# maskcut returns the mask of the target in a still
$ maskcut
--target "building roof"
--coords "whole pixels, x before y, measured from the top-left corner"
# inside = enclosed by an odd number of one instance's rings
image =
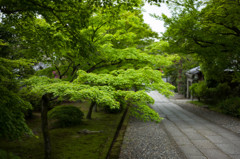
[[[200,66],[193,68],[186,72],[188,74],[198,74],[200,71]]]

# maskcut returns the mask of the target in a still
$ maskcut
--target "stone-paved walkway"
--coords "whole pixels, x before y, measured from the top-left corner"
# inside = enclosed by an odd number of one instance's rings
[[[184,109],[173,103],[157,92],[154,91],[149,93],[155,100],[155,104],[151,106],[165,119],[160,124],[131,121],[127,129],[119,159],[159,159],[171,159],[181,159],[185,158],[194,159],[231,159],[240,159],[240,136],[236,133],[217,124],[207,119],[196,115]]]
[[[231,158],[236,159],[240,159],[240,136],[237,134],[216,124],[183,109],[177,105],[171,102],[165,97],[157,92],[151,92],[150,94],[155,100],[155,104],[152,106],[160,115],[165,116],[166,119],[163,122],[167,130],[174,139],[179,147],[188,158],[193,159],[197,158],[202,159],[208,158],[209,159],[227,159]]]

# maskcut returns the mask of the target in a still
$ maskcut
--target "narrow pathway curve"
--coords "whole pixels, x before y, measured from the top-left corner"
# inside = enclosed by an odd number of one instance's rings
[[[240,136],[237,134],[214,123],[208,120],[198,116],[194,114],[183,109],[177,105],[171,102],[165,97],[157,92],[153,91],[154,92],[148,93],[155,99],[155,103],[152,107],[162,116],[166,118],[163,121],[163,123],[168,132],[173,138],[186,157],[190,159],[206,159],[204,158],[213,159],[240,159]]]

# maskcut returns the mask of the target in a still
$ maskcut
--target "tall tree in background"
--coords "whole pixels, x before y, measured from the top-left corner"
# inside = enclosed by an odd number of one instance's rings
[[[32,134],[30,130],[25,122],[24,113],[28,110],[26,109],[31,109],[31,105],[27,102],[22,99],[18,94],[19,90],[19,79],[21,79],[28,76],[28,75],[32,70],[31,68],[32,62],[31,60],[21,59],[17,59],[12,56],[21,49],[19,48],[14,48],[18,43],[18,39],[15,35],[10,32],[0,23],[0,53],[1,51],[0,58],[0,99],[1,103],[0,104],[0,137],[9,139],[13,139],[20,138],[24,134]]]
[[[22,44],[26,49],[21,52],[25,54],[30,54],[30,58],[34,58],[51,66],[40,72],[51,74],[54,69],[57,72],[60,78],[67,76],[69,80],[73,80],[76,76],[77,69],[82,69],[90,72],[105,65],[116,65],[120,63],[120,61],[113,61],[106,56],[106,49],[112,48],[117,49],[121,49],[149,44],[149,42],[153,42],[149,38],[157,37],[156,33],[152,32],[148,25],[144,24],[140,8],[142,2],[135,1],[126,5],[128,3],[103,4],[98,7],[98,4],[90,1],[80,3],[73,7],[70,1],[66,1],[64,5],[57,1],[52,4],[42,3],[37,1],[33,3],[23,2],[27,5],[33,5],[32,9],[25,8],[21,10],[20,14],[24,13],[22,17],[16,16],[19,14],[17,6],[21,7],[21,5],[17,3],[15,8],[11,9],[7,9],[3,8],[3,10],[9,17],[4,22],[10,26],[14,26],[13,32],[14,30],[18,36],[23,37]],[[79,16],[75,14],[76,10],[80,10]],[[64,7],[61,10],[58,6]],[[84,6],[87,13],[84,12]],[[70,8],[66,8],[68,4]],[[46,7],[46,11],[42,9]],[[89,4],[91,7],[89,10]],[[35,52],[35,54],[30,53]]]
[[[173,52],[181,52],[187,54],[196,54],[199,58],[202,65],[202,69],[207,79],[213,79],[220,82],[223,80],[221,75],[224,73],[224,70],[229,69],[234,70],[235,75],[236,79],[239,79],[237,70],[239,70],[239,46],[240,38],[239,34],[240,28],[239,18],[240,12],[240,4],[238,0],[221,0],[219,1],[215,0],[205,1],[187,0],[185,1],[180,1],[177,3],[172,4],[175,9],[173,16],[170,18],[165,15],[162,16],[168,29],[164,34],[164,38],[168,41],[170,46]]]

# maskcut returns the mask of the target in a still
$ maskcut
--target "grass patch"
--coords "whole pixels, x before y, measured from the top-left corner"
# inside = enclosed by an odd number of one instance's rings
[[[121,119],[122,113],[114,114],[108,114],[100,111],[96,113],[94,111],[92,115],[92,120],[88,120],[84,118],[81,125],[67,128],[63,128],[51,129],[50,131],[52,150],[52,159],[81,159],[79,158],[88,159],[105,159],[108,151],[111,144],[117,128],[118,124]],[[40,113],[34,113],[33,118],[27,121],[28,124],[33,131],[35,135],[39,136],[39,138],[31,137],[23,137],[21,141],[9,141],[1,139],[0,148],[9,152],[12,152],[17,155],[23,159],[43,159],[44,157],[43,140],[41,130],[41,124]],[[85,116],[86,116],[89,107],[89,103],[85,102],[86,103],[71,103],[66,105],[74,105],[78,107],[83,111]],[[102,133],[90,134],[78,134],[77,132],[84,129],[87,129],[93,131],[98,131],[102,130]]]
[[[199,101],[188,101],[188,103],[190,103],[200,107],[206,107],[208,105],[206,103]]]

